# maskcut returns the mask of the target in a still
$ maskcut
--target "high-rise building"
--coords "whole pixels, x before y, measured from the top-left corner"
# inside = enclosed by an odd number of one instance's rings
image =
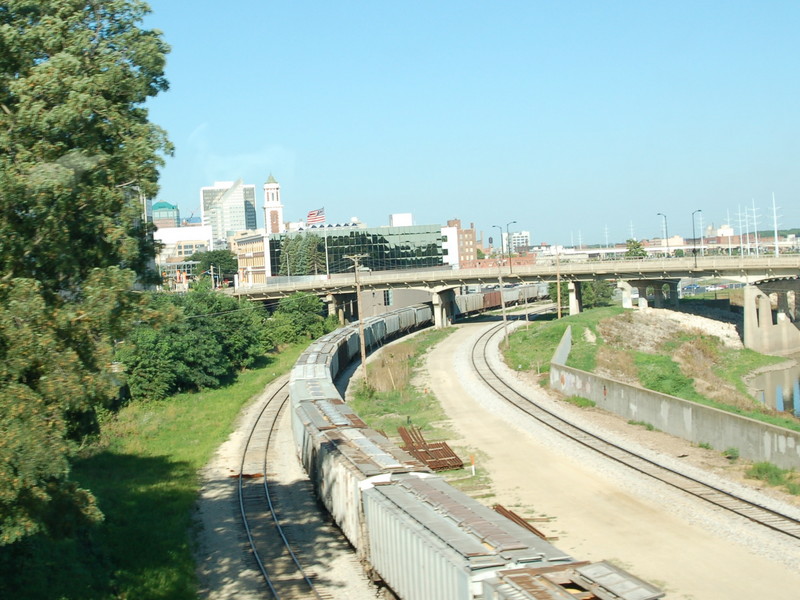
[[[463,267],[474,266],[472,263],[477,260],[477,255],[476,232],[472,222],[469,229],[462,228],[460,219],[447,220],[448,227],[453,227],[457,230],[459,263]]]
[[[265,199],[264,200],[265,229],[268,234],[282,233],[286,230],[283,218],[283,206],[280,199],[280,185],[270,173],[267,182],[263,185]]]
[[[161,200],[152,206],[152,222],[157,228],[176,227],[180,226],[180,214],[177,206]]]
[[[201,188],[201,215],[203,224],[211,227],[213,240],[213,249],[227,249],[227,239],[238,232],[246,230],[255,230],[257,226],[256,211],[256,194],[254,185],[246,184],[240,179],[234,182],[217,182],[212,186]]]
[[[512,253],[523,251],[526,251],[530,246],[530,232],[526,231],[522,231],[518,232],[511,232],[510,239],[506,239],[506,246],[507,252]]]

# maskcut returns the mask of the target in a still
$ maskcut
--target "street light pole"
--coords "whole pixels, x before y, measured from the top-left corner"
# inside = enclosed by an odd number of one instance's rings
[[[510,224],[518,223],[514,220],[506,224],[506,237],[508,249],[507,253],[509,265],[509,274],[513,273],[512,272],[511,250],[510,243],[510,239],[509,228]]]
[[[499,291],[501,303],[501,308],[504,332],[505,344],[508,348],[508,334],[506,310],[504,299],[504,291],[502,273],[502,267],[501,263],[498,263],[498,273]],[[501,241],[501,260],[503,255],[502,227],[493,224],[493,227],[497,227],[500,231]]]
[[[692,217],[693,239],[693,244],[694,264],[695,270],[697,267],[697,247],[696,243],[695,220],[695,214],[702,211],[700,208],[692,212]]]
[[[503,239],[503,235],[502,237],[503,230],[501,226],[497,225],[493,225],[492,227],[498,228],[500,232],[501,251],[500,255],[500,259],[498,263],[499,268],[501,268],[503,259],[504,250]]]
[[[366,257],[366,254],[360,254],[356,255],[345,255],[344,258],[354,261],[354,271],[357,299],[356,297],[359,322],[360,354],[361,358],[362,374],[366,385],[368,383],[366,364],[366,350],[363,323],[363,315],[361,303],[361,290],[359,276],[359,263],[360,259]]]
[[[667,221],[667,216],[663,213],[657,213],[657,214],[663,217],[664,225],[664,235],[666,242],[667,257],[670,253],[669,244],[669,239]]]

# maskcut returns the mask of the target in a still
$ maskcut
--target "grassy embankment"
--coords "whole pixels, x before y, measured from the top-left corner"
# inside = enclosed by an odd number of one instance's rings
[[[209,461],[220,444],[226,440],[242,407],[263,391],[266,385],[291,368],[302,349],[298,345],[268,358],[263,366],[240,374],[237,383],[223,389],[176,396],[160,402],[130,404],[104,421],[100,440],[84,449],[72,472],[73,480],[94,493],[105,516],[104,522],[72,540],[53,543],[41,537],[24,544],[12,559],[22,567],[0,585],[10,597],[78,599],[194,599],[198,595],[193,554],[192,515],[199,488],[198,471]]]
[[[637,381],[643,387],[800,432],[800,420],[787,413],[777,413],[749,398],[742,377],[756,369],[781,362],[781,358],[763,355],[747,349],[735,350],[724,348],[718,338],[713,336],[681,332],[675,334],[659,345],[654,353],[608,346],[601,333],[604,321],[613,318],[625,319],[630,314],[617,307],[590,310],[561,320],[538,320],[511,334],[509,347],[504,353],[507,363],[520,370],[536,370],[543,374],[549,372],[549,361],[567,326],[572,325],[573,348],[567,365],[587,371],[595,371],[599,354],[604,352],[604,362],[617,360],[616,368]],[[749,477],[784,486],[791,494],[800,492],[795,474],[767,463],[756,463],[746,472]],[[699,369],[705,369],[706,388],[717,382],[723,382],[740,395],[736,404],[727,403],[719,398],[712,398],[698,390]],[[722,451],[733,460],[739,455],[734,447]],[[542,384],[547,385],[547,380],[542,377]]]

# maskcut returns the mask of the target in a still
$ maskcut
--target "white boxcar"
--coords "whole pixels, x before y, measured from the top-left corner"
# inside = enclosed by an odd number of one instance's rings
[[[548,542],[452,487],[438,476],[411,474],[393,476],[390,483],[368,487],[362,493],[366,526],[369,537],[369,561],[396,594],[406,600],[470,600],[481,595],[481,580],[494,576],[497,571],[524,565],[551,566],[575,562],[572,558]]]

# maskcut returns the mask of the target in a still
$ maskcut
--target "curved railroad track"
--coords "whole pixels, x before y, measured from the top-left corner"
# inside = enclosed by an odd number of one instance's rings
[[[562,435],[610,459],[722,509],[729,511],[772,530],[795,539],[800,539],[800,521],[794,518],[735,495],[729,492],[665,466],[640,455],[584,429],[565,418],[545,408],[507,384],[492,367],[488,359],[488,345],[494,337],[501,334],[504,324],[499,324],[483,333],[475,343],[471,352],[471,362],[476,373],[492,390],[508,402],[536,420]]]
[[[273,597],[277,599],[310,598],[322,599],[330,596],[322,594],[309,576],[305,573],[297,554],[290,543],[276,507],[275,498],[269,482],[269,458],[270,444],[281,413],[288,400],[288,383],[284,383],[280,388],[266,398],[250,430],[242,456],[238,479],[238,494],[242,520],[254,558]]]

